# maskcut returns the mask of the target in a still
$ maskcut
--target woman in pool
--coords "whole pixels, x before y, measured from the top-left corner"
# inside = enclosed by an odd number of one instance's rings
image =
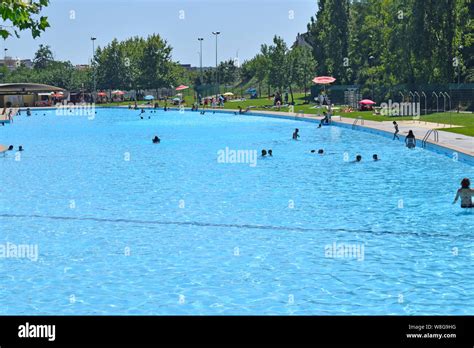
[[[472,202],[472,198],[474,195],[474,189],[470,189],[470,181],[468,178],[464,178],[461,182],[461,187],[457,192],[456,196],[453,202],[454,205],[460,197],[461,199],[461,208],[474,208],[474,203]]]
[[[160,138],[157,136],[155,136],[152,140],[153,143],[155,144],[160,143]]]
[[[409,132],[405,139],[406,146],[411,149],[416,147],[416,139],[412,130],[409,130]]]

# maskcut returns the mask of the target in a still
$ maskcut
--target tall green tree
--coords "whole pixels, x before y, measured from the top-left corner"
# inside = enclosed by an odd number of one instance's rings
[[[53,55],[49,45],[45,46],[41,44],[39,48],[35,54],[34,60],[33,61],[35,70],[36,69],[43,69],[47,67],[50,63],[54,61]]]

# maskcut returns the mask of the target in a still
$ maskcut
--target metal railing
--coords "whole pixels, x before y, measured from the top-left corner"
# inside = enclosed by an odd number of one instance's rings
[[[422,148],[426,148],[426,145],[429,138],[432,133],[434,137],[434,141],[437,142],[439,141],[439,134],[437,130],[435,129],[431,129],[429,130],[428,130],[424,137],[422,141]]]
[[[359,120],[361,121],[361,125],[364,125],[364,119],[360,116],[358,116],[354,121],[352,125],[352,129],[356,129],[355,128]]]

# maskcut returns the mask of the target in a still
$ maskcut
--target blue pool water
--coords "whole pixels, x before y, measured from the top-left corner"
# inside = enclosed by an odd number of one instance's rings
[[[147,113],[144,120],[139,119],[137,110],[101,109],[93,120],[78,116],[57,116],[54,111],[39,112],[33,117],[18,116],[13,125],[0,127],[0,144],[24,145],[25,150],[18,159],[13,151],[0,160],[0,246],[37,245],[39,258],[0,257],[0,314],[16,315],[65,314],[260,314],[342,315],[351,314],[474,314],[474,213],[451,204],[462,177],[474,178],[474,167],[423,149],[407,150],[400,142],[376,135],[333,126],[317,129],[314,123],[263,117],[167,112]],[[255,166],[245,163],[218,163],[218,150],[273,150],[273,158],[258,159]],[[355,248],[353,254],[330,254],[343,246]],[[290,139],[294,128],[300,128],[301,140],[296,142]],[[362,164],[348,163],[357,153],[363,156]],[[325,148],[324,156],[312,155],[309,150]],[[155,134],[161,136],[162,144],[154,145],[150,141]],[[370,161],[373,152],[379,154],[380,162]]]

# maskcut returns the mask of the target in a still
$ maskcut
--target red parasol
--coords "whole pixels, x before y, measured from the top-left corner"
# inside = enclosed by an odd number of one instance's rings
[[[320,77],[315,77],[312,81],[317,84],[330,84],[336,81],[336,79],[332,77],[326,76],[318,76]]]
[[[182,85],[178,86],[175,90],[178,91],[184,90],[189,88],[189,86]]]
[[[369,99],[364,99],[360,101],[359,104],[368,105],[373,105],[377,103]]]

